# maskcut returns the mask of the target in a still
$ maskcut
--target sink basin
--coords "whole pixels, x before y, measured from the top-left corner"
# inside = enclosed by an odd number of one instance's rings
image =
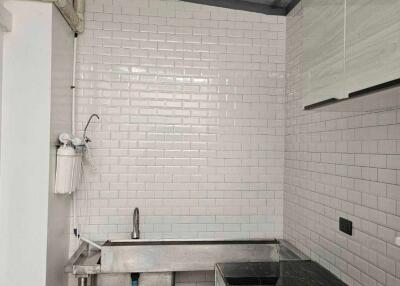
[[[169,272],[214,270],[216,263],[239,261],[243,262],[272,261],[279,261],[279,241],[275,239],[254,239],[252,240],[130,240],[108,241],[102,246],[101,255],[101,271],[106,273],[155,272]]]

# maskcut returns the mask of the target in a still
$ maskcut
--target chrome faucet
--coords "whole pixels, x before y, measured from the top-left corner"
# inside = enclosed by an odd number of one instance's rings
[[[90,137],[89,139],[86,135],[87,129],[93,118],[94,117],[95,117],[99,120],[100,119],[98,115],[96,114],[92,114],[86,124],[85,129],[84,127],[83,139],[85,143],[87,143],[91,142]]]
[[[138,239],[140,238],[139,221],[139,209],[137,207],[134,209],[133,218],[133,230],[131,234],[131,239]]]

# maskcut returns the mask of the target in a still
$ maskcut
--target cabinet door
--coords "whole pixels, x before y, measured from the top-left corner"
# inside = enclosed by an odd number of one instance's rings
[[[400,78],[400,0],[347,0],[346,13],[346,93],[358,91],[394,80]]]
[[[305,107],[311,105],[334,99],[341,99],[347,97],[345,91],[344,72],[345,64],[344,60],[345,54],[344,46],[345,18],[345,0],[303,0],[303,7],[304,51],[303,90],[303,104]]]

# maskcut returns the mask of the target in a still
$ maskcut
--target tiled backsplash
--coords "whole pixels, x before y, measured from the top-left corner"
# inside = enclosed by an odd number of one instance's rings
[[[394,245],[395,237],[400,235],[400,110],[364,113],[346,113],[307,111],[302,110],[301,78],[302,40],[302,12],[300,4],[287,19],[287,80],[285,148],[284,233],[284,237],[293,242],[296,246],[336,274],[350,286],[376,286],[380,285],[393,286],[400,286],[400,248]],[[344,217],[353,221],[354,231],[351,237],[338,231],[338,217]]]
[[[287,37],[288,47],[286,52],[286,18],[204,6],[172,0],[161,1],[153,0],[87,0],[86,31],[79,39],[78,56],[78,127],[81,132],[90,113],[99,113],[101,120],[91,126],[89,133],[95,170],[86,169],[85,182],[79,194],[79,211],[84,233],[95,240],[128,238],[132,229],[133,207],[140,207],[142,238],[157,238],[280,237],[284,236],[351,286],[368,285],[400,286],[400,251],[393,242],[400,229],[400,110],[365,113],[342,113],[303,111],[301,100],[302,17],[300,4],[288,18]],[[178,274],[178,285],[212,285],[212,275],[206,272]],[[354,226],[354,236],[350,237],[337,231],[339,215],[351,219]],[[88,191],[88,208],[85,216],[85,191]],[[285,102],[285,65],[288,71]]]
[[[95,170],[86,170],[85,184],[79,194],[79,208],[83,233],[96,240],[129,238],[132,227],[132,214],[135,207],[140,207],[142,238],[169,238],[282,237],[283,195],[285,39],[285,18],[212,7],[171,0],[164,1],[152,0],[91,0],[86,3],[86,31],[79,39],[78,54],[78,127],[81,131],[91,113],[99,113],[101,120],[91,125],[87,135],[93,140],[91,144]],[[88,190],[88,221],[84,219],[84,190]]]

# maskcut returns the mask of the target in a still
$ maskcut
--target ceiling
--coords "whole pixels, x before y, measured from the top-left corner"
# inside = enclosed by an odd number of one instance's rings
[[[182,1],[214,6],[247,11],[265,14],[270,15],[281,15],[286,16],[301,0],[182,0]]]

